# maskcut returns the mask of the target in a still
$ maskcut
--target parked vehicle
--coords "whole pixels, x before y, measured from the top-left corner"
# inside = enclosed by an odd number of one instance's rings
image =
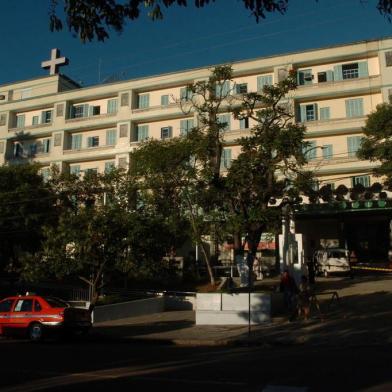
[[[322,275],[327,276],[331,273],[338,272],[346,272],[350,271],[349,255],[349,251],[345,249],[337,248],[329,248],[322,250],[317,250],[314,254],[313,258],[316,268],[317,273]]]
[[[74,308],[65,302],[56,298],[33,295],[25,295],[6,298],[0,302],[0,335],[15,333],[20,333],[27,334],[28,338],[33,341],[40,341],[49,330],[68,331],[77,331],[86,334],[92,325],[90,312],[86,309]]]

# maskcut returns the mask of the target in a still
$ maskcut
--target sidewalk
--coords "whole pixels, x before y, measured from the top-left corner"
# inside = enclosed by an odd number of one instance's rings
[[[198,346],[254,344],[265,345],[284,345],[301,344],[345,346],[372,345],[382,345],[392,343],[392,331],[389,324],[392,319],[392,276],[386,275],[380,276],[371,275],[367,276],[357,276],[353,280],[345,278],[319,278],[316,287],[323,315],[323,321],[316,309],[312,314],[311,320],[307,321],[300,320],[289,323],[287,316],[274,317],[271,323],[251,327],[249,336],[248,326],[195,326],[195,315],[193,311],[174,311],[107,322],[96,324],[92,333],[92,338],[138,342]],[[337,291],[341,300],[329,303],[330,296],[323,296],[321,292]]]

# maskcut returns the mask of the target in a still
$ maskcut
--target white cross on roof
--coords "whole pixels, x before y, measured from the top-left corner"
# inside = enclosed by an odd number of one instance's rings
[[[49,75],[54,75],[58,73],[58,67],[62,65],[67,65],[69,62],[68,58],[64,57],[59,57],[60,55],[60,50],[55,48],[51,50],[51,59],[43,62],[41,63],[41,67],[45,69],[50,69]]]

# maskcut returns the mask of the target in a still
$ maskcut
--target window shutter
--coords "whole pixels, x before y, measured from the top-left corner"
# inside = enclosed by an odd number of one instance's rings
[[[93,137],[88,137],[87,140],[87,147],[92,147],[93,145]]]
[[[116,134],[117,130],[116,129],[106,130],[106,145],[115,145],[116,143]]]
[[[88,109],[88,116],[90,117],[94,115],[94,107],[92,104]]]
[[[109,173],[110,171],[114,169],[115,165],[116,164],[112,161],[108,161],[110,162],[105,162],[105,173]]]
[[[180,99],[182,100],[186,100],[187,98],[187,89],[185,88],[181,88],[180,91]]]
[[[44,139],[43,143],[44,147],[44,153],[49,153],[50,149],[50,139]]]
[[[356,157],[356,153],[360,147],[362,139],[362,137],[360,136],[349,136],[351,137],[347,137],[348,155],[350,157]]]
[[[129,93],[122,93],[121,96],[121,103],[120,101],[121,107],[128,106],[129,104]]]
[[[5,151],[5,142],[1,141],[3,142],[0,142],[0,154],[3,154]]]
[[[137,129],[138,130],[137,139],[138,141],[142,141],[148,138],[148,125],[139,125]]]
[[[272,75],[263,75],[257,77],[257,91],[262,93],[264,86],[268,85],[272,85]]]
[[[119,128],[120,133],[119,136],[120,138],[127,137],[128,137],[128,124],[121,124]]]
[[[300,122],[306,122],[306,105],[302,105],[301,107],[300,105]]]
[[[326,120],[330,119],[330,107],[322,107],[324,108],[320,108],[320,120]]]
[[[219,115],[218,117],[218,121],[220,124],[224,124],[225,122],[225,125],[223,129],[220,130],[225,131],[227,131],[231,129],[230,120],[231,120],[231,116],[228,114],[224,114],[226,115]]]
[[[162,95],[161,98],[161,106],[165,106],[169,105],[169,95]]]
[[[111,99],[107,101],[107,113],[111,114],[112,113],[116,113],[117,111],[117,99]]]
[[[83,113],[82,117],[88,117],[90,115],[89,110],[89,104],[84,104],[83,107]]]
[[[188,119],[184,120],[180,120],[180,135],[183,136],[187,135],[192,129],[193,127],[193,119]]]
[[[54,135],[54,146],[56,147],[61,146],[62,142],[62,134],[60,133],[58,133]]]
[[[362,61],[364,62],[358,62],[358,75],[360,78],[363,77],[367,77],[368,75],[368,62],[366,61]]]
[[[6,125],[7,115],[5,114],[0,114],[0,126],[4,126]]]
[[[149,106],[149,94],[141,94],[143,95],[139,95],[139,108],[148,108]]]
[[[17,128],[21,128],[25,126],[25,116],[24,114],[22,115],[18,115],[17,118],[17,125],[16,123]]]
[[[221,163],[221,168],[222,168],[226,169],[230,167],[231,163],[231,149],[224,149],[222,150]]]
[[[318,106],[315,102],[315,104],[313,104],[314,110],[314,120],[317,121],[318,119]]]
[[[324,145],[323,148],[322,153],[323,151],[323,158],[326,159],[331,159],[333,155],[333,145],[331,144],[327,144],[329,145]]]
[[[334,66],[334,80],[341,81],[339,80],[343,80],[343,76],[342,65],[338,65]]]
[[[70,167],[70,174],[75,175],[79,175],[80,173],[80,165],[74,165]]]
[[[354,117],[363,116],[364,112],[363,111],[363,100],[362,98],[359,98],[355,99],[349,99],[345,101],[346,111],[346,116],[349,117]]]
[[[173,133],[172,130],[172,126],[167,127],[169,128],[169,138],[172,138]]]
[[[327,70],[326,73],[326,78],[327,82],[329,81],[333,81],[334,79],[334,72],[331,70]]]
[[[304,83],[304,73],[302,71],[298,71],[297,74],[297,85],[303,85]]]

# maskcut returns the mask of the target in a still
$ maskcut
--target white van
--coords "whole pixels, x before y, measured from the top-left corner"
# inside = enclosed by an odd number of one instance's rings
[[[317,272],[322,275],[327,276],[332,272],[346,272],[350,271],[349,256],[349,251],[345,249],[337,248],[326,248],[328,249],[320,250],[316,251],[313,258]]]

